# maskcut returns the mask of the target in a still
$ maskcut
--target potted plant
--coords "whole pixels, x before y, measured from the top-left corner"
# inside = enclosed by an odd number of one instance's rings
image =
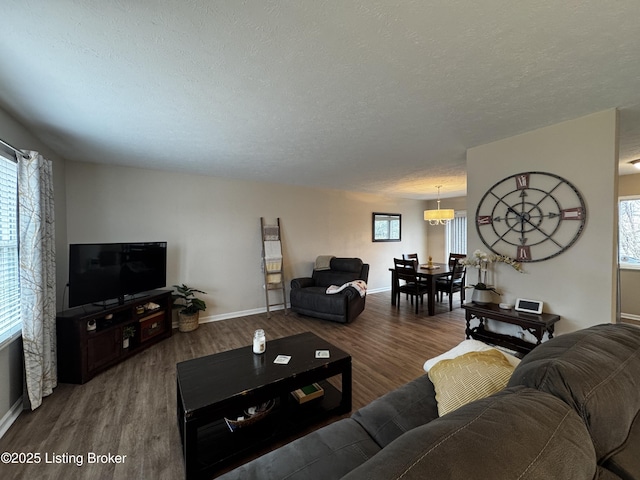
[[[501,295],[493,285],[487,285],[487,273],[492,263],[505,263],[509,265],[519,272],[523,273],[522,265],[518,262],[506,256],[489,254],[480,250],[476,250],[472,256],[460,261],[464,266],[472,266],[478,270],[478,280],[476,284],[472,284],[465,287],[474,289],[472,296],[472,302],[480,305],[484,305],[492,303],[492,294]]]
[[[481,282],[468,286],[467,288],[473,288],[472,298],[472,302],[481,305],[487,305],[492,303],[492,294],[501,295],[494,287]]]
[[[123,348],[126,349],[129,347],[130,342],[130,338],[132,338],[135,334],[135,327],[132,325],[128,325],[130,326],[126,326],[123,330]]]
[[[179,321],[179,331],[186,332],[197,329],[199,324],[199,312],[206,310],[206,305],[204,301],[194,296],[197,293],[206,294],[206,292],[182,284],[172,286],[177,290],[173,294],[174,304],[174,308],[180,308],[178,313]]]

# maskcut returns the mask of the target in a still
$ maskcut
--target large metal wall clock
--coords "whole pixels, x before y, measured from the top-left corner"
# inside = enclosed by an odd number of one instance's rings
[[[481,240],[494,253],[511,257],[521,262],[535,262],[550,259],[563,252],[575,243],[583,231],[586,220],[586,209],[584,201],[577,189],[567,180],[555,174],[540,172],[527,172],[510,176],[493,185],[480,200],[476,213],[476,227]]]

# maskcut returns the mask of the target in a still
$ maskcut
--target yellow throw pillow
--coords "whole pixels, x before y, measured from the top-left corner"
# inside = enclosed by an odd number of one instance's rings
[[[435,388],[438,410],[440,417],[472,401],[486,397],[505,388],[509,380],[514,368],[497,349],[470,352],[449,360],[443,360],[434,365],[427,373]]]

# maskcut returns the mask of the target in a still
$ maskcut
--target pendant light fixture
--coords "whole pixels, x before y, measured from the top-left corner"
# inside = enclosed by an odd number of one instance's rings
[[[424,220],[429,222],[430,225],[444,225],[454,218],[454,209],[440,209],[440,191],[441,185],[436,186],[438,190],[437,209],[433,210],[424,210]]]

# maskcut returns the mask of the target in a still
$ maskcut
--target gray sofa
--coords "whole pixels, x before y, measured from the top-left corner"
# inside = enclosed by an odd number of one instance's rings
[[[439,418],[433,383],[425,375],[383,396],[346,418],[324,427],[223,475],[222,479],[399,479],[578,479],[625,480],[640,480],[640,327],[606,324],[559,336],[539,346],[526,356],[514,371],[506,388],[486,398],[469,403]]]
[[[335,257],[330,260],[330,268],[320,270],[314,269],[311,277],[304,277],[296,278],[291,281],[290,300],[291,310],[300,314],[342,323],[349,323],[359,315],[365,308],[366,294],[362,297],[356,288],[350,286],[336,294],[326,294],[327,288],[332,285],[339,287],[355,280],[368,281],[369,265],[365,263],[359,258],[343,258]]]

